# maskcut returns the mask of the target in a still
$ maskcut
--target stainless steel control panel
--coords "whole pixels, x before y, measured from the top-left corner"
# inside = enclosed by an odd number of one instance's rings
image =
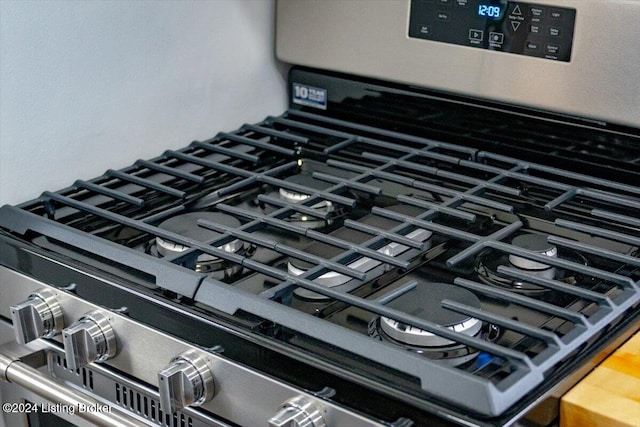
[[[568,62],[571,58],[571,54],[576,15],[575,9],[501,0],[412,0],[410,14],[409,37],[497,51]]]
[[[97,375],[113,377],[127,375],[127,385],[120,380],[108,383],[111,388],[107,396],[109,404],[123,408],[135,416],[142,414],[146,419],[159,419],[158,425],[175,425],[182,415],[196,417],[199,412],[192,412],[191,407],[198,406],[210,418],[220,417],[242,426],[277,425],[303,425],[313,427],[346,425],[356,427],[383,426],[379,422],[356,413],[315,393],[297,388],[228,359],[215,348],[207,349],[198,347],[136,321],[120,310],[95,305],[76,295],[75,286],[59,289],[0,265],[0,281],[3,287],[0,302],[0,316],[30,325],[34,320],[36,325],[24,338],[25,328],[16,324],[13,328],[17,338],[30,341],[47,339],[57,349],[64,343],[64,354],[57,352],[64,361],[59,370],[77,380],[84,378],[79,372],[96,372],[96,389],[99,380]],[[46,301],[49,308],[57,306],[54,311],[62,316],[54,328],[41,327],[38,322],[44,310],[36,310],[33,316],[20,316],[20,309],[32,303],[39,307],[41,301]],[[141,407],[141,391],[146,388],[151,410]],[[83,388],[83,393],[97,392],[89,379],[89,389]],[[86,280],[100,280],[96,277],[86,276]],[[116,288],[117,283],[107,282]],[[129,389],[129,397],[123,393]]]

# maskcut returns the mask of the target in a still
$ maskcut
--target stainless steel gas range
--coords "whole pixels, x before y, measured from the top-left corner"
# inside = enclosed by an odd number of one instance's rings
[[[415,0],[411,1],[278,2],[276,50],[280,59],[296,65],[289,74],[290,107],[286,112],[125,167],[15,206],[0,207],[0,378],[6,425],[75,425],[248,426],[287,426],[552,425],[558,422],[558,394],[577,382],[594,361],[611,351],[640,327],[640,99],[638,38],[631,33],[640,19],[640,1],[593,1]]]

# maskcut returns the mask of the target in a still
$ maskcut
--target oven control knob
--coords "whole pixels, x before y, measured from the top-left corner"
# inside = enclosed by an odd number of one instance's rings
[[[115,333],[106,316],[97,310],[86,314],[79,319],[76,323],[64,329],[62,332],[63,343],[68,367],[72,370],[80,368],[94,362],[102,362],[114,356],[117,350],[116,338]]]
[[[215,388],[213,373],[205,360],[196,350],[188,350],[171,360],[169,365],[158,373],[158,380],[160,399],[160,406],[163,411],[172,413],[189,406],[199,406],[208,401],[214,396]]]
[[[302,396],[298,396],[283,403],[279,412],[269,420],[269,427],[327,427],[320,409],[312,400]]]
[[[15,305],[10,308],[16,339],[19,344],[25,344],[39,338],[43,337],[48,338],[52,337],[61,331],[63,326],[63,317],[62,310],[58,302],[54,293],[46,289],[42,289],[30,295],[27,300]]]

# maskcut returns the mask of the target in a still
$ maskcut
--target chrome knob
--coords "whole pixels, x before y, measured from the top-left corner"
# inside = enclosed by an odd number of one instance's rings
[[[16,340],[20,344],[25,344],[39,338],[43,337],[48,338],[52,337],[61,331],[63,326],[63,313],[54,293],[46,289],[42,289],[29,296],[27,300],[10,307],[11,314]]]
[[[80,368],[94,362],[102,362],[114,356],[117,350],[116,338],[115,333],[106,316],[100,312],[96,311],[84,315],[74,324],[66,328],[62,331],[63,343],[68,366],[72,370]]]
[[[160,406],[163,411],[172,413],[189,406],[199,406],[208,401],[214,396],[215,388],[213,373],[202,356],[196,350],[188,350],[171,360],[170,364],[158,373],[158,380],[160,399]]]
[[[312,400],[302,396],[298,396],[283,403],[279,412],[268,421],[270,427],[327,427],[320,409]]]

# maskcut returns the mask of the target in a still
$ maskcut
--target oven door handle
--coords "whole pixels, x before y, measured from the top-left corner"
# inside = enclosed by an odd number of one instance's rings
[[[108,411],[90,410],[78,410],[79,408],[104,407],[103,403],[83,393],[55,381],[51,378],[23,362],[0,353],[0,380],[18,385],[55,404],[68,405],[75,409],[74,415],[94,424],[102,426],[125,427],[146,425],[116,408],[110,406]]]

